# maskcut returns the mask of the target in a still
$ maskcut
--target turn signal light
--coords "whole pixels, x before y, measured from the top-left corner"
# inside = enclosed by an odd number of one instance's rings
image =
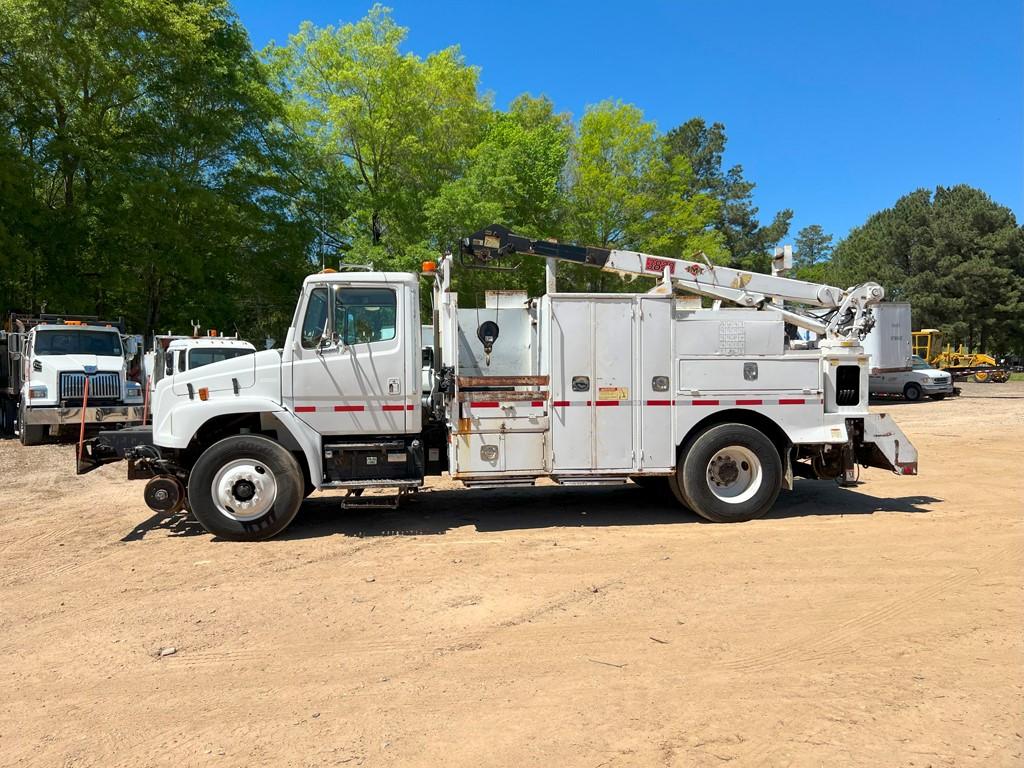
[[[198,389],[198,395],[200,400],[204,401],[208,400],[209,396],[209,389],[205,387]]]

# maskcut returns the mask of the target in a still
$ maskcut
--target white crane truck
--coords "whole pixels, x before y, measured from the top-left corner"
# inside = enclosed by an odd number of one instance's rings
[[[289,525],[306,495],[316,489],[398,488],[400,495],[445,470],[468,485],[530,485],[543,476],[565,485],[667,482],[681,505],[712,521],[745,521],[765,514],[794,476],[848,478],[858,463],[908,475],[917,474],[917,452],[890,417],[867,411],[869,361],[859,343],[885,291],[872,282],[846,290],[694,261],[527,239],[495,225],[461,241],[460,257],[482,267],[519,254],[548,258],[548,292],[532,301],[494,294],[483,309],[460,309],[451,284],[453,256],[424,267],[434,300],[426,334],[420,322],[420,275],[393,272],[319,273],[306,278],[284,346],[173,375],[160,382],[153,401],[153,426],[102,433],[82,446],[79,473],[116,459],[129,459],[129,477],[149,480],[144,497],[155,511],[173,512],[187,505],[207,531],[231,540],[271,538]],[[648,293],[557,293],[553,280],[556,260],[585,264],[621,275],[655,277],[660,282]],[[822,338],[812,349],[788,341],[787,322],[813,331]],[[677,291],[712,298],[710,309],[678,295]]]
[[[0,334],[0,431],[17,432],[23,445],[35,445],[66,427],[78,428],[84,419],[85,426],[141,423],[143,419],[143,386],[128,377],[128,359],[136,353],[137,338],[124,335],[122,321],[105,321],[94,317],[45,314],[34,316],[11,314]],[[88,401],[82,411],[87,379],[89,388]]]

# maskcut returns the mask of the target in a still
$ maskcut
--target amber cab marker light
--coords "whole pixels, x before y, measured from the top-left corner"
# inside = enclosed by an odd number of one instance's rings
[[[422,270],[421,270],[423,274],[432,274],[436,272],[437,267],[437,263],[434,261],[428,261],[422,261]]]
[[[198,393],[200,401],[206,401],[209,397],[209,389],[205,387],[198,389]]]

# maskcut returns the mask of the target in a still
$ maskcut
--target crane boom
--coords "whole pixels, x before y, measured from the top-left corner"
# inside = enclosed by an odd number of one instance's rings
[[[876,283],[868,282],[845,290],[832,286],[715,265],[704,258],[700,261],[664,257],[640,252],[560,243],[548,240],[535,240],[515,234],[502,225],[491,225],[462,240],[460,248],[463,255],[485,266],[511,254],[525,254],[585,265],[621,275],[656,277],[681,290],[700,295],[731,302],[744,307],[760,308],[774,298],[800,305],[831,310],[825,318],[790,308],[771,306],[789,321],[832,339],[862,338],[874,324],[870,306],[884,299],[884,289]]]

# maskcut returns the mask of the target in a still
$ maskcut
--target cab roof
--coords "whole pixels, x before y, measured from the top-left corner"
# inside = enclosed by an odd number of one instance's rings
[[[368,272],[332,271],[330,272],[320,272],[309,275],[303,280],[303,286],[318,283],[391,283],[418,286],[419,276],[409,272]]]

